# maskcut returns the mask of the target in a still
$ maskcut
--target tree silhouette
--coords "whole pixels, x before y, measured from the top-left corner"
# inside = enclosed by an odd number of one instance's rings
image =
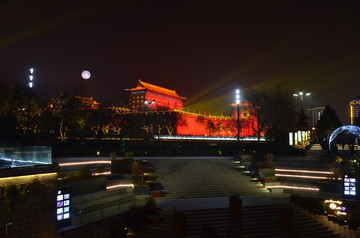
[[[259,136],[261,133],[265,132],[266,136],[273,139],[277,142],[281,144],[286,144],[287,140],[288,132],[293,130],[295,126],[295,109],[294,100],[290,91],[280,88],[276,87],[274,88],[251,89],[246,92],[246,99],[254,106],[255,110],[255,116],[258,122],[258,128],[254,127],[254,129]]]
[[[328,141],[328,138],[332,132],[342,125],[337,115],[335,110],[329,105],[326,105],[324,111],[316,125],[316,133],[318,137],[319,138],[323,138]]]
[[[301,110],[297,117],[296,129],[299,130],[303,130],[301,131],[308,130],[309,130],[309,126],[308,121],[310,117],[307,115],[305,113],[303,109],[301,109]]]
[[[354,125],[358,126],[359,128],[360,126],[360,115],[358,118],[357,116],[354,120]]]

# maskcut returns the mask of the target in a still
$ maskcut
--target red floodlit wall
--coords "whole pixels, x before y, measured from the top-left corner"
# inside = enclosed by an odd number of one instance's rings
[[[182,135],[205,136],[214,136],[233,137],[237,135],[237,123],[236,118],[232,117],[228,117],[204,116],[202,115],[183,112],[177,113],[177,120],[176,125],[177,131],[177,135]],[[240,123],[241,128],[240,133],[240,137],[253,136],[257,136],[253,129],[254,118],[248,118],[241,118]]]

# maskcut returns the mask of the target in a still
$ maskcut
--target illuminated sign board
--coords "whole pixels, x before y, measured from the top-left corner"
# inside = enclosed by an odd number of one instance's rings
[[[291,132],[289,132],[289,146],[293,146],[293,133]]]
[[[58,225],[58,227],[63,227],[72,225],[71,224],[71,191],[70,187],[64,187],[58,189],[56,197],[56,214]]]
[[[344,195],[347,196],[357,196],[357,179],[355,178],[350,177],[347,175],[345,175],[344,178]]]

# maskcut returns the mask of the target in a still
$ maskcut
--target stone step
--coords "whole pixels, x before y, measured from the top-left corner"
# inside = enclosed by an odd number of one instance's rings
[[[242,231],[242,237],[323,237],[325,238],[340,237],[320,224],[312,220],[302,213],[300,211],[294,210],[294,222],[292,230],[289,232],[284,232],[278,224],[277,218],[279,213],[279,208],[288,207],[287,205],[273,205],[271,206],[244,207],[242,221],[241,225],[229,223],[228,216],[228,208],[194,210],[184,211],[188,216],[188,222],[187,237],[194,238],[201,237],[202,228],[206,225],[210,225],[216,229],[218,233],[218,237],[227,237],[228,231]],[[171,237],[172,229],[171,217],[168,213],[167,216],[168,222],[165,222],[164,217],[161,226],[148,226],[141,232],[142,236],[140,237],[155,237],[159,238],[164,237]],[[211,218],[210,220],[205,217]]]

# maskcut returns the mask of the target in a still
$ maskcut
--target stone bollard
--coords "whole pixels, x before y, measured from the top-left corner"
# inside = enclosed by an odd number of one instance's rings
[[[241,218],[242,214],[242,199],[239,197],[235,195],[233,195],[229,197],[229,206],[230,216],[236,218]]]
[[[293,226],[294,212],[289,208],[283,208],[279,210],[279,219],[278,221],[279,225],[283,230],[287,231],[291,231]]]
[[[203,227],[202,234],[202,238],[217,238],[217,229],[213,227],[210,225],[206,225]]]
[[[236,238],[242,237],[242,212],[243,214],[242,207],[242,200],[239,196],[235,195],[233,195],[229,197],[229,217],[228,224],[227,237],[238,237]]]
[[[266,165],[269,167],[273,167],[273,158],[274,158],[273,154],[268,152],[265,157],[266,157]]]
[[[178,211],[173,214],[173,231],[174,237],[179,238],[185,238],[187,234],[187,215],[184,213],[180,211]]]

